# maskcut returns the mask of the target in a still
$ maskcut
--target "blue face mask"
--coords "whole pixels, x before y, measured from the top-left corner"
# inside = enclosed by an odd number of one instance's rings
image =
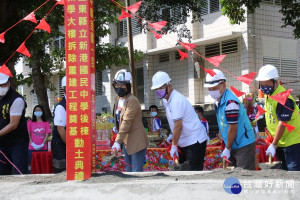
[[[263,93],[267,95],[269,95],[273,93],[274,86],[261,86],[260,88]]]
[[[151,112],[151,116],[154,117],[157,115],[157,112]]]
[[[43,114],[43,112],[41,111],[35,111],[34,114],[36,117],[41,117]]]

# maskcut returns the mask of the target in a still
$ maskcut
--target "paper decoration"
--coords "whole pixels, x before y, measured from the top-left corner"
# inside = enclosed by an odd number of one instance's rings
[[[124,10],[122,9],[120,17],[117,19],[121,20],[128,17],[132,17],[132,15],[131,15]]]
[[[289,89],[285,91],[272,96],[269,96],[270,98],[278,102],[283,105],[285,105],[286,102],[289,96],[293,90],[294,89]]]
[[[65,4],[64,0],[55,0],[58,2],[55,4],[64,5]]]
[[[36,20],[34,12],[32,12],[24,18],[22,19],[25,20],[30,21],[36,24],[37,22],[37,20]]]
[[[165,21],[162,21],[154,23],[149,23],[148,25],[155,29],[157,31],[161,31],[161,29],[169,22]]]
[[[230,87],[233,93],[238,97],[239,97],[245,94],[245,93],[238,90],[232,86]]]
[[[0,73],[2,73],[9,76],[9,77],[13,77],[13,74],[12,76],[11,72],[8,67],[4,64],[0,67]]]
[[[39,29],[47,31],[49,34],[51,30],[51,29],[49,24],[48,24],[44,18],[40,21],[40,22],[36,27],[36,29]]]
[[[150,30],[154,35],[156,39],[158,39],[162,38],[162,34],[159,34],[154,31]]]
[[[266,113],[266,111],[258,105],[257,104],[258,113],[256,115],[256,119],[261,115],[265,113]]]
[[[236,79],[241,81],[249,85],[250,85],[252,81],[255,77],[257,73],[258,72],[252,72],[238,77],[236,77]]]
[[[32,57],[31,56],[28,50],[25,45],[25,43],[24,41],[16,51],[28,57]]]
[[[127,10],[134,14],[136,13],[140,6],[142,2],[143,1],[140,1],[130,6],[126,7]]]
[[[283,125],[286,126],[287,130],[290,132],[291,132],[296,128],[293,126],[283,122]]]
[[[209,69],[203,68],[205,72],[211,75],[212,77],[216,75],[216,73],[211,69]]]
[[[206,60],[212,64],[217,67],[219,67],[220,64],[226,56],[225,53],[224,55],[214,56],[215,57],[206,58]]]
[[[4,36],[6,32],[4,32],[0,34],[0,43],[5,43],[5,39]]]
[[[188,58],[188,54],[177,49],[180,55],[181,56],[180,61],[185,60],[183,59]]]
[[[179,41],[178,40],[179,44],[180,44],[186,49],[189,51],[190,51],[196,47],[198,46],[195,44],[187,43],[183,43]]]

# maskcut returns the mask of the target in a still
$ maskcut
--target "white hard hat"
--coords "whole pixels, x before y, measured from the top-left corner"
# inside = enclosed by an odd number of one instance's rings
[[[151,89],[154,90],[159,88],[165,84],[171,81],[171,79],[167,73],[162,71],[158,71],[157,74],[156,72],[152,78],[152,85]]]
[[[273,79],[277,79],[279,77],[277,68],[275,66],[271,65],[267,64],[269,65],[266,65],[260,68],[258,75],[255,80],[258,81],[265,81]]]
[[[213,70],[216,74],[213,76],[212,76],[208,73],[207,72],[206,79],[204,86],[206,88],[210,88],[215,86],[219,84],[220,82],[225,81],[226,81],[226,78],[221,70],[217,69],[213,69]]]
[[[125,69],[122,69],[118,71],[115,75],[114,80],[113,78],[113,83],[124,84],[128,84],[130,83],[131,85],[132,81],[132,77],[130,72]]]
[[[62,79],[61,83],[61,87],[66,87],[66,77],[65,75]]]
[[[9,76],[5,74],[1,73],[0,74],[0,84],[2,84],[7,83],[7,82],[9,78]]]

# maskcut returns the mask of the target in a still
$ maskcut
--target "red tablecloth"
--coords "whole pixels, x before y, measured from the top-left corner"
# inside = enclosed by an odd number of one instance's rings
[[[32,152],[32,159],[31,168],[32,174],[41,174],[54,173],[54,171],[52,163],[52,152]]]

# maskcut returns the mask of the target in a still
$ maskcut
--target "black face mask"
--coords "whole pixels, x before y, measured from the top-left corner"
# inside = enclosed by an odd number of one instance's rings
[[[121,88],[115,88],[115,91],[119,97],[122,97],[128,94],[127,90],[125,89],[127,88],[123,88],[119,87]]]

